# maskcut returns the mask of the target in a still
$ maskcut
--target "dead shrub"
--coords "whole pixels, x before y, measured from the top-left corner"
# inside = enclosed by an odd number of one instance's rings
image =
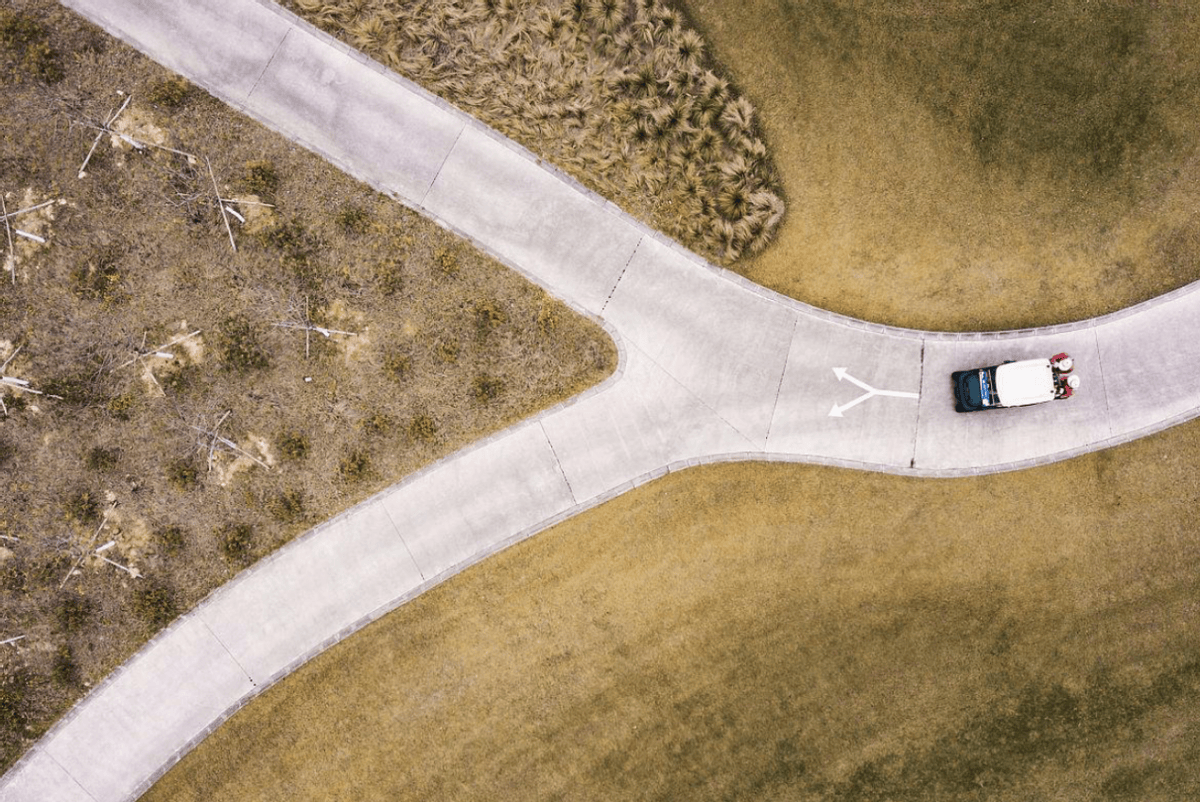
[[[505,382],[500,378],[479,373],[472,382],[473,396],[478,403],[486,404],[496,399],[503,394],[505,387]]]
[[[145,625],[148,631],[155,632],[165,627],[180,613],[173,590],[168,586],[154,580],[144,580],[137,585],[132,595],[131,604],[132,611]]]
[[[151,104],[172,110],[179,108],[188,100],[192,93],[193,85],[181,76],[176,75],[154,82],[148,89],[145,96]]]
[[[242,183],[247,192],[264,198],[273,197],[279,186],[279,177],[274,164],[267,160],[255,160],[245,163]]]
[[[182,527],[175,525],[168,525],[155,530],[154,539],[160,550],[167,555],[174,555],[180,552],[186,545],[186,538]]]
[[[70,492],[63,503],[65,517],[70,521],[82,524],[89,524],[98,523],[100,516],[100,496],[92,490],[83,488]]]
[[[414,416],[411,420],[408,427],[408,434],[412,440],[427,443],[432,443],[436,438],[438,430],[435,420],[430,415],[422,413]]]
[[[59,629],[64,633],[71,634],[78,632],[84,629],[91,619],[95,611],[96,605],[91,599],[73,593],[61,594],[54,606],[54,619]]]
[[[507,316],[495,301],[489,300],[475,302],[473,309],[476,335],[478,339],[483,340],[495,329],[507,321]]]
[[[276,441],[279,451],[285,459],[296,461],[306,458],[309,448],[309,439],[303,434],[292,429],[279,434]]]
[[[237,565],[247,565],[252,559],[254,534],[252,525],[245,523],[230,523],[218,530],[217,537],[219,547],[223,556],[227,562]]]
[[[184,491],[194,488],[200,483],[200,474],[195,462],[189,458],[175,459],[166,466],[166,476],[169,484],[177,490]]]
[[[339,474],[344,482],[360,482],[371,474],[371,462],[369,454],[361,450],[353,450],[342,458],[339,463]]]
[[[96,446],[88,450],[84,460],[86,467],[90,470],[98,472],[105,472],[111,470],[116,466],[119,456],[119,450],[112,448],[107,448],[100,446]]]
[[[260,341],[259,328],[242,315],[234,315],[226,318],[219,324],[217,332],[217,345],[222,365],[226,369],[244,373],[249,371],[266,369],[269,365],[269,356]]]
[[[412,359],[408,354],[396,350],[392,350],[387,353],[384,358],[383,366],[385,374],[393,380],[399,382],[404,380],[409,377],[412,371]]]
[[[269,500],[266,505],[268,512],[277,520],[283,523],[291,523],[301,520],[304,516],[305,509],[303,492],[294,488],[289,488],[278,493]]]

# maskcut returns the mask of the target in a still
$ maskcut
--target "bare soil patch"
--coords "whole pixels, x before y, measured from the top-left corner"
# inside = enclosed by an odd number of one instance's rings
[[[617,355],[604,332],[496,262],[180,80],[50,1],[32,0],[0,9],[0,87],[6,103],[0,126],[0,193],[9,212],[49,204],[11,218],[13,248],[0,230],[6,269],[0,279],[0,373],[11,378],[0,391],[0,640],[25,636],[0,648],[0,767],[9,765],[58,715],[170,620],[249,564],[301,532],[437,458],[591,385],[612,371]]]

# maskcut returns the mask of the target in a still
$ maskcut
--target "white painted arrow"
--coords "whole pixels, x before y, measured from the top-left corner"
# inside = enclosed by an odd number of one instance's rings
[[[850,375],[845,367],[835,367],[833,370],[838,380],[848,380],[865,391],[863,394],[849,402],[840,406],[835,403],[828,416],[837,417],[842,417],[844,412],[854,406],[874,396],[884,396],[910,398],[918,398],[920,394],[907,392],[886,390],[879,390]]]

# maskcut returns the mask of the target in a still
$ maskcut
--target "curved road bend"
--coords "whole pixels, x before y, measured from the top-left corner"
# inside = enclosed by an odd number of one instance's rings
[[[1039,330],[980,334],[947,334],[895,329],[844,318],[783,298],[703,262],[479,123],[262,0],[64,0],[71,7],[153,58],[392,197],[436,219],[606,325],[622,350],[618,373],[599,387],[444,460],[319,527],[244,572],[153,640],[64,718],[0,780],[2,802],[121,802],[135,799],[185,752],[258,692],[338,640],[454,573],[510,544],[674,468],[727,459],[795,460],[925,476],[950,476],[1007,470],[1058,460],[1141,436],[1200,415],[1200,283],[1104,318]],[[950,370],[1059,352],[1069,350],[1085,383],[1071,402],[975,415],[954,414],[948,379]]]

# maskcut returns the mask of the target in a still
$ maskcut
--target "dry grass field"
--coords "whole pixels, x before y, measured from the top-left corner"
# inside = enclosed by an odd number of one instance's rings
[[[1200,425],[1192,423],[1119,448],[1036,470],[953,481],[916,480],[805,466],[718,465],[669,476],[529,540],[437,588],[318,658],[235,717],[152,789],[146,800],[715,799],[840,801],[1037,799],[1172,802],[1200,797],[1200,639],[1196,628]],[[1113,309],[1200,278],[1195,145],[1196,13],[1189,4],[905,4],[691,0],[686,12],[760,112],[790,207],[775,244],[739,269],[779,290],[856,316],[935,328],[1013,327],[1066,320]]]
[[[0,373],[29,383],[0,386],[0,641],[25,636],[0,648],[0,766],[6,766],[68,706],[166,623],[250,563],[312,526],[443,455],[588,387],[612,371],[617,354],[606,334],[508,269],[171,75],[48,0],[0,7],[0,192],[9,211],[51,203],[11,219],[13,246],[0,230]],[[214,179],[228,199],[229,234],[214,198]],[[96,131],[131,96],[109,133]],[[94,140],[96,145],[83,178],[77,175]]]
[[[841,800],[1185,800],[1200,792],[1200,633],[1197,629],[1200,495],[1200,426],[1194,423],[1111,451],[1017,474],[933,482],[810,466],[730,465],[694,469],[636,490],[513,548],[420,597],[315,660],[231,719],[144,797],[145,802],[308,800]]]
[[[790,207],[772,248],[735,268],[757,282],[812,304],[880,322],[945,330],[979,330],[1056,323],[1113,311],[1200,278],[1200,116],[1200,4],[1188,0],[1166,3],[1024,2],[824,0],[818,2],[682,0],[690,20],[754,105]]]

